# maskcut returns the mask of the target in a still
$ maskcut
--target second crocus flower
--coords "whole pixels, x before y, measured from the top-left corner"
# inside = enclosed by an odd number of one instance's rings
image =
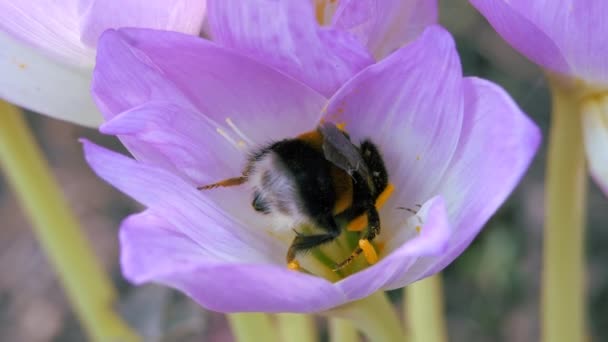
[[[607,195],[608,193],[608,60],[608,39],[605,38],[608,33],[608,2],[603,0],[567,1],[540,1],[471,0],[472,4],[482,13],[501,36],[521,53],[551,73],[551,81],[556,89],[555,96],[569,96],[574,103],[571,115],[579,115],[582,120],[583,135],[589,168],[594,179]]]
[[[0,0],[0,75],[0,98],[31,110],[57,118],[88,126],[98,126],[103,119],[90,98],[90,83],[97,39],[106,28],[139,27],[161,29],[198,35],[202,27],[205,10],[205,0],[155,0],[151,1],[133,0],[122,1],[106,0],[60,0],[56,1],[40,0],[23,1],[13,0]]]

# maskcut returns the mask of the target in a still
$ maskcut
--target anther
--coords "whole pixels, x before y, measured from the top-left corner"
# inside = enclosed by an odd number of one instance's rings
[[[240,148],[237,142],[231,137],[229,136],[227,132],[222,129],[218,127],[217,129],[216,127],[216,131],[229,142],[235,147],[235,148],[240,149]]]
[[[395,189],[394,185],[391,183],[389,183],[384,190],[378,197],[376,200],[375,206],[378,210],[379,209],[386,203],[394,191]]]
[[[226,122],[230,127],[242,140],[243,141],[239,141],[239,145],[242,142],[247,144],[250,145],[254,145],[253,141],[248,138],[233,122],[230,118],[226,118]]]
[[[359,240],[359,246],[363,251],[364,256],[367,261],[370,265],[374,264],[378,261],[378,257],[373,245],[366,239],[363,239]]]

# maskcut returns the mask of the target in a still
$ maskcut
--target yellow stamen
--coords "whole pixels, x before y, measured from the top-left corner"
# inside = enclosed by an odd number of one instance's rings
[[[354,219],[347,225],[346,229],[349,231],[362,231],[368,225],[368,221],[367,214],[362,214]],[[395,187],[392,183],[389,183],[386,188],[378,197],[375,204],[376,208],[379,209],[386,203],[394,191]]]
[[[346,123],[344,122],[340,122],[342,123],[339,123],[335,126],[341,131],[345,131]]]
[[[289,262],[287,266],[290,270],[296,271],[300,270],[300,265],[298,261],[296,260],[292,260],[294,261]]]
[[[376,208],[379,209],[386,203],[394,191],[395,187],[392,183],[389,183],[385,189],[378,197],[375,204]]]
[[[325,19],[325,5],[324,1],[316,1],[315,8],[315,15],[316,19],[319,24],[323,24]]]
[[[349,222],[349,223],[346,228],[349,231],[362,231],[368,225],[368,221],[367,214],[363,214]]]
[[[415,229],[417,233],[420,233],[422,229],[421,226],[416,226]]]
[[[378,261],[378,257],[373,245],[366,239],[363,239],[359,240],[359,246],[363,251],[364,256],[367,261],[370,265],[374,264]]]

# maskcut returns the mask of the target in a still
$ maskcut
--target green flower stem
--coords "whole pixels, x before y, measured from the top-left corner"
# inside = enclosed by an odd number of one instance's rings
[[[19,110],[6,102],[0,100],[0,110],[2,121],[0,125],[0,163],[8,180],[14,188],[22,205],[29,216],[36,236],[58,274],[59,278],[76,313],[91,339],[95,341],[135,341],[140,340],[112,309],[116,295],[109,278],[102,268],[69,208]]]
[[[279,325],[279,329],[281,337],[281,341],[304,342],[313,342],[317,341],[317,331],[315,327],[314,317],[312,315],[296,314],[285,313],[277,315]]]
[[[377,342],[385,342],[404,341],[405,337],[402,327],[393,306],[388,299],[385,293],[379,291],[366,298],[329,310],[323,314],[332,318],[336,317],[346,319],[352,322],[370,341]]]
[[[256,342],[260,341],[269,342],[278,342],[279,340],[269,315],[261,313],[236,313],[227,315],[234,337],[236,342]]]
[[[329,318],[329,332],[330,336],[329,341],[334,342],[353,342],[359,340],[359,335],[352,322],[343,319],[337,318]]]
[[[407,321],[408,332],[413,342],[422,342],[429,341],[440,342],[447,341],[446,326],[444,317],[442,279],[440,274],[435,275],[421,280],[410,285],[405,288],[404,303],[404,308],[405,312],[404,316]]]
[[[544,341],[553,342],[584,341],[585,322],[583,281],[584,277],[584,213],[587,184],[579,101],[574,92],[551,83],[553,112],[550,133],[546,176],[545,197],[544,257],[542,287],[542,311],[543,315],[542,336]]]

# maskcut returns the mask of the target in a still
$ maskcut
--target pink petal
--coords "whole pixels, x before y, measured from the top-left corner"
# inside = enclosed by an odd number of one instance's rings
[[[289,270],[285,267],[257,264],[208,264],[180,273],[161,278],[159,281],[182,291],[191,297],[204,307],[218,312],[285,312],[308,313],[323,311],[345,303],[346,299],[340,290],[325,279]]]
[[[378,146],[386,164],[390,180],[395,186],[396,192],[386,205],[387,210],[400,206],[411,207],[424,202],[435,195],[437,187],[456,149],[461,130],[463,110],[463,94],[460,62],[451,36],[440,27],[430,27],[416,40],[378,63],[366,69],[350,81],[331,99],[326,116],[327,120],[346,123],[346,129],[356,142],[368,137]],[[392,219],[395,215],[388,215],[388,220],[382,226],[393,227],[399,224]]]
[[[419,261],[421,265],[429,266],[424,276],[430,275],[444,268],[463,252],[468,246],[491,216],[511,193],[527,169],[539,145],[541,136],[538,128],[518,107],[503,89],[490,82],[476,78],[465,78],[465,118],[462,137],[458,145],[458,149],[438,191],[445,197],[451,224],[455,230],[445,254],[438,258],[429,258]]]
[[[94,51],[85,46],[80,40],[79,29],[78,0],[30,0],[26,1],[0,0],[0,30],[5,31],[15,38],[43,51],[44,53],[65,64],[77,67],[88,67],[92,66]]]
[[[255,231],[250,221],[246,226],[217,206],[213,201],[181,178],[161,168],[144,164],[105,149],[83,140],[85,156],[90,166],[100,177],[152,210],[177,228],[180,233],[190,238],[211,256],[223,260],[248,260],[252,262],[270,262],[270,260],[281,260],[285,251],[264,233]]]
[[[502,0],[469,0],[473,5],[483,14],[498,33],[517,50],[536,63],[551,70],[562,73],[572,73],[567,54],[549,27],[553,25],[565,26],[566,22],[559,20],[553,23],[543,23],[542,15],[548,20],[552,16],[551,12],[559,7],[566,11],[570,7],[562,2],[550,0],[530,1],[517,1],[513,3]]]
[[[107,31],[100,40],[98,48],[98,61],[93,78],[93,94],[105,117],[109,119],[122,112],[152,101],[159,101],[172,104],[201,113],[217,123],[223,125],[228,117],[252,140],[259,143],[295,135],[315,127],[320,117],[320,112],[326,101],[321,95],[300,83],[266,66],[199,38],[172,32],[137,29],[122,29],[118,31]]]
[[[243,259],[238,263],[228,263],[209,256],[202,246],[182,234],[162,217],[148,210],[143,213],[131,216],[124,221],[121,230],[121,265],[125,277],[136,284],[147,282],[160,282],[176,288],[189,295],[207,309],[224,312],[258,311],[267,312],[318,312],[335,306],[344,302],[345,298],[341,291],[326,280],[289,270],[283,266],[256,264],[254,260]]]
[[[205,13],[206,0],[125,0],[79,0],[81,40],[90,47],[95,47],[98,39],[102,32],[109,28],[138,27],[181,32],[196,35],[200,33]]]
[[[333,19],[332,26],[338,29],[350,31],[371,51],[376,59],[380,60],[410,41],[416,38],[426,27],[437,23],[438,17],[437,0],[346,0],[340,1]]]
[[[221,0],[209,2],[209,23],[213,40],[236,50],[275,68],[299,80],[327,96],[331,96],[340,86],[357,72],[374,61],[365,48],[361,45],[347,32],[319,27],[314,17],[311,1],[297,1],[285,0],[279,1],[257,0],[246,1],[230,0]]]
[[[139,214],[131,215],[122,222],[120,233],[121,255],[121,265],[123,273],[127,279],[136,284],[140,284],[153,280],[157,277],[191,269],[195,265],[205,262],[215,261],[202,247],[175,228],[162,217],[149,210]]]
[[[230,175],[239,176],[244,166],[246,153],[232,145],[216,131],[218,125],[192,109],[169,103],[152,101],[119,114],[101,126],[100,131],[106,134],[120,135],[123,141],[127,142],[130,151],[138,160],[166,168],[184,176],[197,184],[208,184],[226,178]]]
[[[452,231],[448,222],[448,218],[444,201],[441,197],[434,197],[423,205],[418,214],[423,223],[419,235],[410,238],[376,264],[337,283],[350,300],[356,300],[367,296],[380,289],[392,289],[402,287],[408,284],[394,281],[404,276],[416,261],[417,257],[439,255],[444,252]],[[399,228],[404,230],[409,228],[402,224]],[[418,234],[413,231],[414,235]]]

